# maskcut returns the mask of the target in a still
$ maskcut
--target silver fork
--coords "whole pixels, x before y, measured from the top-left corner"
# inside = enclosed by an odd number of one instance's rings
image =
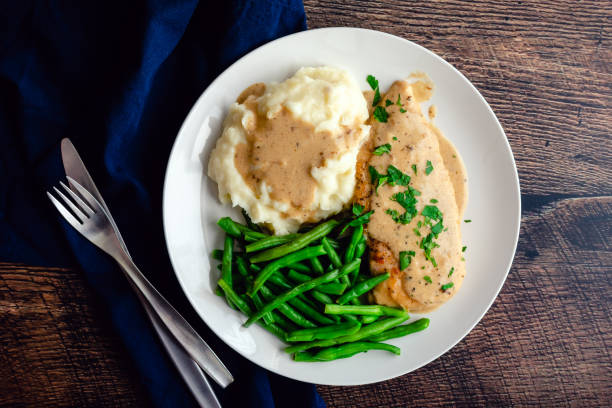
[[[233,377],[211,349],[190,325],[166,300],[153,286],[140,271],[123,249],[113,227],[100,203],[83,187],[68,176],[69,183],[75,188],[81,197],[60,181],[61,188],[75,201],[76,205],[57,187],[52,187],[62,202],[47,191],[48,197],[67,222],[91,242],[112,257],[122,268],[127,276],[140,291],[161,320],[176,339],[204,371],[221,386],[225,387],[233,381]]]

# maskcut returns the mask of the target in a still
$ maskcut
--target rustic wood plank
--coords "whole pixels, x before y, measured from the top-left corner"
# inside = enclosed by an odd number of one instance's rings
[[[536,212],[525,213],[516,259],[504,287],[494,305],[472,332],[457,346],[438,360],[410,374],[389,381],[367,386],[351,387],[337,387],[319,386],[319,391],[331,407],[416,406],[569,406],[594,407],[609,406],[612,401],[612,297],[610,289],[612,265],[612,197],[561,200]]]
[[[33,267],[0,263],[0,360],[0,406],[15,407],[94,406],[107,407],[144,405],[148,398],[135,373],[129,368],[129,359],[119,340],[105,323],[103,312],[97,308],[93,293],[87,288],[85,280],[77,272],[65,269]]]
[[[306,0],[305,4],[310,28],[333,26],[353,26],[383,31],[411,40],[432,50],[452,64],[471,80],[493,108],[506,132],[517,160],[522,190],[527,195],[562,194],[566,196],[612,194],[612,149],[601,147],[610,144],[610,132],[612,97],[612,4],[608,1],[541,1],[495,2],[482,0],[409,2],[400,0],[343,2],[336,0]]]

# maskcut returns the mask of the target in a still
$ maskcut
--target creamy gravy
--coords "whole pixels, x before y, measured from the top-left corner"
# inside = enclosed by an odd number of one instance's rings
[[[295,118],[289,110],[283,108],[272,119],[258,112],[256,98],[264,93],[266,84],[254,84],[242,92],[237,101],[244,104],[253,114],[254,119],[245,125],[248,142],[237,145],[234,160],[235,166],[251,190],[258,196],[265,192],[260,190],[265,186],[267,193],[274,200],[288,205],[284,215],[301,218],[304,222],[310,222],[314,212],[310,209],[317,185],[311,174],[312,169],[323,166],[326,160],[337,158],[346,146],[356,142],[358,135],[353,129],[345,128],[343,134],[338,135],[328,131],[316,131],[313,125]]]
[[[379,173],[386,174],[389,165],[393,165],[412,178],[409,185],[422,193],[417,198],[418,215],[405,225],[395,222],[386,210],[395,210],[401,214],[405,210],[390,197],[395,193],[406,191],[407,187],[385,185],[380,187],[377,194],[369,194],[369,207],[375,211],[368,226],[368,234],[373,242],[388,248],[389,255],[381,257],[370,264],[373,273],[390,272],[392,277],[374,290],[374,297],[378,304],[400,305],[409,311],[419,312],[433,310],[448,299],[460,288],[465,272],[461,249],[460,219],[467,200],[466,175],[460,156],[452,144],[421,113],[420,103],[429,99],[433,91],[433,83],[418,73],[412,76],[416,81],[399,81],[393,84],[382,100],[396,101],[399,94],[405,113],[400,112],[400,107],[394,104],[386,107],[389,117],[386,124],[371,119],[372,131],[372,146],[378,146],[388,143],[392,146],[391,153],[378,156],[371,155],[368,165],[374,166]],[[421,241],[430,231],[430,226],[423,225],[424,217],[420,214],[425,205],[436,205],[443,214],[445,230],[434,240],[439,246],[430,252],[435,259],[436,267],[425,256],[424,250],[418,246]],[[412,251],[416,253],[408,267],[401,272],[398,267],[399,251]],[[427,161],[431,162],[434,169],[428,176],[425,172]],[[443,291],[440,286],[453,282],[453,287]],[[417,165],[416,175],[411,165]],[[433,199],[438,201],[434,204],[429,201]],[[452,276],[448,276],[453,267]]]

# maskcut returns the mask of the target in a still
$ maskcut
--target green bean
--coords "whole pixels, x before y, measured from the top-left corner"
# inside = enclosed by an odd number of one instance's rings
[[[360,315],[383,316],[393,316],[400,317],[409,315],[404,310],[380,305],[344,305],[328,304],[325,308],[325,314],[345,314]]]
[[[261,299],[258,294],[255,294],[252,298],[253,302],[258,310],[262,309],[264,305],[263,301]],[[268,313],[263,316],[263,319],[266,325],[269,325],[274,323],[274,319],[271,313]]]
[[[362,352],[365,352],[369,350],[383,350],[391,352],[398,355],[402,352],[398,347],[388,344],[383,343],[361,342],[355,342],[353,343],[349,343],[334,347],[325,348],[312,356],[314,360],[325,361],[330,361],[350,357]]]
[[[249,276],[248,267],[247,261],[242,257],[237,255],[236,260],[236,264],[239,274],[245,277]]]
[[[314,328],[318,326],[310,321],[299,313],[292,307],[285,303],[281,303],[283,304],[278,305],[278,310],[286,317],[291,321],[299,326],[306,328]],[[261,293],[267,302],[273,301],[276,295],[268,288],[264,284],[261,288]]]
[[[294,285],[292,285],[288,282],[286,280],[279,272],[277,272],[270,276],[268,280],[268,282],[273,284],[278,287],[282,289],[289,289],[293,288]]]
[[[220,227],[229,235],[235,238],[241,238],[241,232],[239,228],[238,230],[237,224],[229,217],[224,217],[220,219],[219,219],[217,223],[219,227]]]
[[[333,249],[337,250],[341,248],[341,244],[336,240],[331,238],[332,237],[326,236],[328,237],[325,237]]]
[[[310,261],[312,268],[316,274],[321,275],[325,273],[324,269],[321,263],[317,257],[313,257],[315,258],[311,258]]]
[[[251,307],[241,298],[236,293],[228,283],[222,278],[218,282],[219,287],[224,291],[226,298],[230,301],[243,313],[247,316],[249,316],[253,314]]]
[[[218,249],[214,249],[211,253],[211,257],[216,260],[221,261],[222,261],[223,255],[223,250]]]
[[[359,268],[360,260],[355,260],[350,263],[345,265],[339,270],[334,270],[311,280],[311,281],[302,283],[283,293],[273,301],[264,306],[264,308],[256,313],[245,322],[245,328],[261,318],[264,314],[277,308],[279,305],[300,294],[313,289],[322,284],[330,282],[338,277],[352,272],[355,268]],[[261,273],[262,275],[265,271],[265,267]]]
[[[348,247],[345,253],[344,262],[349,262],[354,259],[355,252],[357,244],[359,243],[363,234],[363,225],[359,225],[353,229],[353,233]]]
[[[360,330],[352,335],[348,335],[333,339],[323,340],[317,340],[298,344],[285,348],[286,353],[293,353],[309,349],[315,347],[327,347],[339,344],[355,342],[381,333],[402,323],[409,318],[406,313],[406,316],[398,317],[392,317],[380,320],[366,326],[362,326]]]
[[[308,247],[296,252],[289,254],[266,265],[261,272],[259,272],[253,284],[253,286],[249,291],[249,295],[256,293],[259,289],[273,273],[283,267],[299,261],[324,254],[323,246],[318,246],[314,247]]]
[[[281,236],[270,236],[251,243],[245,247],[246,253],[256,252],[261,250],[266,249],[280,245],[290,241],[300,236],[300,234],[289,234]]]
[[[389,273],[385,273],[376,276],[365,281],[357,284],[348,290],[346,293],[336,300],[336,304],[337,303],[341,305],[347,303],[352,299],[361,295],[371,290],[380,283],[388,279],[390,275]]]
[[[288,265],[288,268],[305,273],[310,273],[311,271],[309,267],[299,262],[297,262],[290,265]]]
[[[331,297],[315,289],[309,292],[312,297],[316,300],[324,305],[334,303]]]
[[[306,294],[301,294],[296,298],[298,298],[312,308],[316,310],[319,310],[319,308],[316,302],[313,301],[306,296]]]
[[[346,289],[347,285],[343,283],[342,283],[333,282],[322,285],[321,285],[316,289],[322,292],[327,294],[336,295],[342,295]]]
[[[253,222],[246,210],[242,209],[241,212],[246,223],[249,228],[257,232],[262,232],[261,227]]]
[[[359,322],[359,319],[355,316],[348,314],[344,314],[340,316],[343,317],[341,318],[349,322]],[[335,315],[328,315],[331,316],[337,316]]]
[[[221,276],[224,281],[231,287],[233,287],[232,268],[233,248],[234,242],[231,236],[226,235],[224,243],[224,249],[222,263],[222,271]],[[230,301],[226,294],[228,301]]]
[[[262,268],[258,265],[253,264],[249,264],[249,267],[252,271],[257,272],[261,271]]]
[[[377,342],[384,341],[390,339],[404,336],[413,333],[424,330],[429,326],[430,320],[427,318],[422,318],[417,320],[406,325],[396,327],[383,332],[379,334],[368,337],[367,340]]]
[[[312,279],[312,277],[308,275],[298,272],[292,269],[290,269],[287,274],[287,277],[291,280],[300,283],[306,282]]]
[[[250,259],[252,263],[262,262],[283,257],[305,247],[309,244],[329,234],[339,223],[337,220],[330,220],[317,226],[308,232],[303,234],[297,238],[283,245],[262,252],[255,255]]]
[[[362,235],[361,239],[357,245],[355,252],[355,257],[358,258],[362,257],[365,252],[367,248],[367,241],[365,237],[365,235]]]
[[[271,324],[260,324],[260,326],[279,338],[282,341],[286,343],[288,342],[287,337],[287,332],[282,328],[274,323],[269,323]]]
[[[252,231],[251,230],[242,232],[243,237],[246,242],[253,243],[262,239],[262,233],[256,231]]]
[[[331,339],[346,335],[354,334],[361,328],[361,324],[357,323],[340,323],[338,324],[326,326],[313,329],[301,329],[289,333],[287,339],[290,341],[300,342],[321,339]]]
[[[364,324],[369,324],[377,320],[378,320],[379,316],[367,315],[363,315],[358,319]]]
[[[299,362],[319,362],[321,361],[314,358],[312,353],[308,352],[298,352],[300,353],[295,353],[293,356],[294,361]]]
[[[298,326],[297,326],[283,316],[280,312],[276,311],[272,312],[271,313],[276,324],[284,330],[288,332],[290,332],[294,331],[298,329]]]
[[[339,268],[341,267],[342,263],[337,253],[331,245],[329,239],[330,238],[325,237],[321,239],[321,243],[326,253],[334,267]]]
[[[235,222],[232,220],[234,223],[237,229],[243,234],[249,234],[250,237],[255,240],[259,240],[269,236],[270,235],[260,232],[256,231],[242,224]]]
[[[333,320],[321,313],[311,306],[298,296],[289,300],[288,303],[300,312],[304,314],[308,318],[312,320],[321,324],[326,325],[334,324],[334,320]]]
[[[331,240],[327,237],[323,237],[321,243],[327,254],[329,258],[331,263],[334,267],[339,268],[342,264],[340,258],[335,250],[331,244]],[[350,283],[348,276],[344,276],[340,281],[348,286]]]

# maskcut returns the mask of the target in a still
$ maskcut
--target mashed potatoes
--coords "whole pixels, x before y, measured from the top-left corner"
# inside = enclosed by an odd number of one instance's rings
[[[347,71],[331,67],[301,68],[294,76],[281,83],[255,84],[247,89],[230,108],[224,124],[223,132],[210,156],[208,174],[218,185],[220,201],[244,208],[255,222],[267,225],[278,235],[296,231],[302,223],[319,221],[342,210],[352,200],[355,184],[355,170],[357,155],[363,142],[369,137],[369,127],[363,124],[368,118],[367,103],[354,79]]]

